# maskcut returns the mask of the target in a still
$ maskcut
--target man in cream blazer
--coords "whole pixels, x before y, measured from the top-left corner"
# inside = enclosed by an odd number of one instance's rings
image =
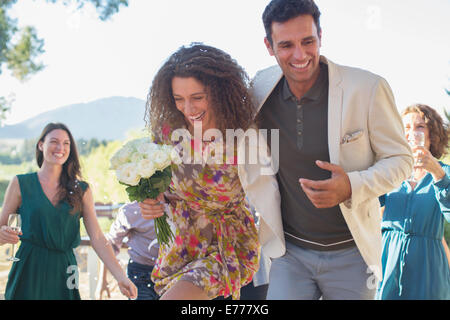
[[[263,17],[267,35],[265,42],[270,54],[276,58],[278,65],[258,72],[252,83],[252,93],[262,125],[261,129],[279,129],[280,145],[284,143],[283,139],[303,142],[283,154],[283,147],[278,157],[272,154],[272,166],[276,171],[280,165],[277,175],[261,175],[261,169],[254,165],[240,166],[241,181],[249,199],[259,209],[261,216],[260,236],[265,254],[272,258],[268,299],[368,299],[374,296],[377,280],[381,279],[381,240],[379,196],[395,188],[410,175],[413,162],[411,151],[404,137],[402,122],[396,107],[390,87],[384,79],[364,70],[338,65],[319,54],[321,35],[318,9],[311,0],[273,0],[266,8]],[[296,212],[282,212],[284,201],[295,201],[301,196],[313,205],[313,217],[322,214],[322,210],[331,208],[338,213],[349,233],[350,238],[331,244],[301,237],[289,230],[289,216],[295,220]],[[283,190],[285,177],[291,175],[283,166],[290,158],[295,159],[295,153],[299,152],[301,160],[302,143],[316,134],[320,136],[321,132],[325,132],[325,148],[328,152],[329,159],[311,163],[330,175],[328,179],[307,179],[297,175],[298,190]],[[319,108],[310,102],[321,96],[320,84],[328,86],[328,96],[325,100],[325,127],[317,127],[315,133],[305,132],[309,137],[294,138],[286,134],[291,120],[276,126],[271,119],[283,120],[283,106],[276,103],[289,104],[289,94],[297,103],[299,112],[310,112],[302,108]],[[296,125],[300,135],[304,125]],[[317,228],[326,236],[326,229]],[[278,191],[276,179],[282,192]],[[302,99],[311,96],[312,100]],[[298,123],[304,120],[299,116]],[[278,100],[273,95],[281,96]]]

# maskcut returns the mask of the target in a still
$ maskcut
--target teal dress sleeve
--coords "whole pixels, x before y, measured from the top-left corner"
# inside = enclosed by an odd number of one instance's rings
[[[440,163],[446,174],[440,181],[434,181],[432,175],[428,173],[420,180],[413,190],[407,183],[403,183],[399,188],[388,193],[385,197],[385,210],[382,221],[382,266],[383,278],[378,285],[376,298],[386,300],[400,299],[427,300],[450,300],[450,271],[442,242],[444,230],[444,219],[449,220],[450,204],[450,166]]]
[[[442,213],[447,222],[450,222],[450,177],[449,179],[450,171],[450,167],[440,162],[440,163],[444,170],[445,176],[439,181],[435,182],[433,186],[435,190],[436,198],[440,207]]]
[[[86,192],[87,188],[88,190],[89,185],[88,183],[84,181],[80,181],[79,184],[83,191],[83,193]]]
[[[380,206],[383,207],[385,206],[386,199],[386,195],[387,194],[383,195],[378,198],[379,200]]]

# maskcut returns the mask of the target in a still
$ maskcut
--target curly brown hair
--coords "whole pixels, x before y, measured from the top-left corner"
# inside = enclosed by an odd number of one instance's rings
[[[163,136],[163,124],[170,126],[171,131],[186,125],[185,117],[176,107],[172,91],[172,78],[177,77],[187,78],[193,77],[204,85],[208,93],[208,102],[214,113],[218,128],[224,135],[226,129],[248,129],[253,121],[254,108],[248,91],[249,77],[242,67],[228,54],[219,49],[199,43],[193,43],[188,46],[183,46],[170,56],[157,73],[154,79],[147,98],[145,120],[155,137],[161,141]]]
[[[422,104],[415,104],[410,106],[409,106],[402,112],[402,116],[411,113],[418,113],[422,117],[426,124],[429,131],[430,147],[430,152],[435,158],[439,159],[448,152],[449,128],[437,111],[429,106]]]

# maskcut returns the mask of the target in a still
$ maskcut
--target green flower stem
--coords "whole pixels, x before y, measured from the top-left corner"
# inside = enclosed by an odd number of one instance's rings
[[[142,178],[137,186],[131,186],[127,185],[126,191],[129,197],[130,201],[134,201],[143,202],[146,198],[156,199],[158,195],[166,191],[170,184],[172,175],[170,166],[161,171],[158,171],[149,178]],[[159,244],[169,244],[174,238],[174,236],[167,221],[167,214],[164,213],[164,215],[155,219],[155,228],[157,239]],[[120,183],[125,185],[124,183]]]
[[[157,236],[158,242],[161,244],[169,244],[171,240],[173,240],[174,236],[166,219],[167,215],[165,214],[161,217],[159,217],[155,219],[155,228]]]

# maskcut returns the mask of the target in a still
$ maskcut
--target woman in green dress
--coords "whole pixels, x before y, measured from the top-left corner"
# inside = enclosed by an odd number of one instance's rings
[[[137,292],[136,288],[126,275],[117,261],[111,247],[105,238],[97,221],[92,192],[87,183],[80,180],[80,165],[74,139],[66,126],[59,123],[50,123],[44,129],[36,145],[36,158],[39,168],[38,172],[14,176],[7,189],[0,218],[0,244],[22,242],[16,256],[20,260],[13,263],[8,278],[4,299],[35,300],[77,300],[81,298],[78,289],[78,268],[73,249],[80,245],[80,218],[82,217],[93,248],[117,280],[122,293],[129,298],[136,298]],[[15,232],[7,226],[8,215],[15,212],[20,214],[22,221],[22,233]]]

